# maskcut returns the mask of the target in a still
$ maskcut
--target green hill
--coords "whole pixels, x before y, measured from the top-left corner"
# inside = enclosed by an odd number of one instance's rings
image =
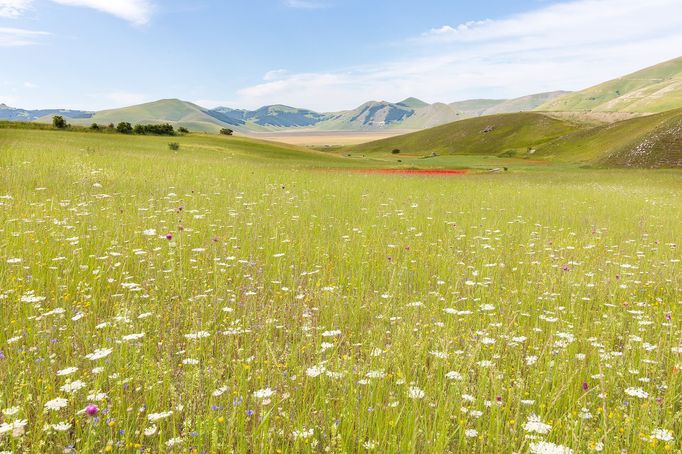
[[[537,148],[536,156],[554,161],[613,167],[643,167],[647,168],[682,167],[682,109],[628,120],[579,131],[565,136]]]
[[[516,113],[474,118],[455,122],[427,130],[346,148],[356,153],[391,153],[395,148],[406,154],[417,154],[426,156],[433,153],[442,154],[465,154],[498,155],[511,152],[525,152],[542,144],[578,130],[583,126],[570,121],[553,118],[537,113]]]
[[[410,134],[345,148],[343,152],[381,156],[391,155],[398,149],[400,156],[462,155],[470,155],[547,161],[548,163],[603,167],[665,168],[682,167],[682,108],[674,111],[634,118],[610,124],[594,125],[539,113],[523,113],[489,116],[459,121],[449,124]]]
[[[82,124],[95,122],[101,124],[128,122],[132,124],[148,124],[169,123],[176,127],[183,126],[193,131],[212,132],[218,132],[221,128],[229,127],[234,129],[240,127],[240,122],[203,108],[194,104],[176,99],[167,99],[124,108],[101,111],[94,114],[92,118],[76,122]]]
[[[588,111],[617,112],[657,113],[682,107],[682,56],[620,78],[603,83],[585,90],[569,94],[544,104],[537,108],[538,111],[565,111],[569,112]]]

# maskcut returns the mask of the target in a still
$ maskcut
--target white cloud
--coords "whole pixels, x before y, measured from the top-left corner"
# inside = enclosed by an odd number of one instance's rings
[[[75,6],[92,8],[115,16],[137,25],[143,25],[149,22],[152,12],[152,3],[148,0],[51,0],[56,3],[69,6]]]
[[[15,18],[21,15],[31,7],[32,0],[0,0],[0,17],[9,18]]]
[[[497,20],[486,19],[436,28],[401,44],[413,57],[376,64],[330,71],[293,74],[280,71],[268,73],[262,83],[238,91],[240,105],[251,107],[272,103],[292,104],[322,110],[334,110],[353,107],[369,99],[395,100],[414,95],[429,101],[449,101],[477,97],[508,97],[559,89],[580,89],[661,61],[680,56],[682,47],[682,0],[574,0]]]
[[[16,47],[37,44],[39,38],[50,34],[49,33],[15,28],[0,27],[0,47]]]

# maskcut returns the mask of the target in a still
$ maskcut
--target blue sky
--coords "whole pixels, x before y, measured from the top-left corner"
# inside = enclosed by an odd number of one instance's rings
[[[503,98],[559,89],[576,90],[682,54],[682,0],[520,0],[466,1],[444,0],[195,0],[0,0],[0,103],[26,108],[49,107],[101,109],[172,97],[193,101],[210,108],[219,105],[254,108],[267,104],[280,103],[326,111],[352,108],[369,99],[396,101],[412,95],[430,102],[448,102],[471,98]]]

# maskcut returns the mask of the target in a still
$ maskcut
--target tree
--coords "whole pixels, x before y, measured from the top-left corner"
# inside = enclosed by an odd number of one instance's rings
[[[133,132],[133,128],[131,124],[127,122],[121,122],[117,125],[116,129],[119,133],[124,134],[132,134]]]
[[[98,131],[102,128],[96,123],[92,123],[92,126],[91,124],[90,129],[97,131]]]
[[[190,132],[187,128],[183,127],[179,127],[178,130],[179,133],[186,134]]]
[[[224,135],[228,135],[229,136],[233,135],[233,130],[228,128],[224,128],[220,130],[220,134]]]
[[[69,126],[65,119],[61,116],[55,115],[57,116],[53,116],[53,126],[56,128],[60,129],[64,129],[68,127]]]

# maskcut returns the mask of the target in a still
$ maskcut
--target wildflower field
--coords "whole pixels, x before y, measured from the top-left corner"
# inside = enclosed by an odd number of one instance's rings
[[[319,167],[344,167],[343,159],[314,153],[275,160],[278,151],[232,139],[180,138],[180,152],[170,151],[163,139],[36,131],[3,131],[0,140],[0,453],[178,452],[480,453],[681,452],[682,404],[682,251],[682,174],[678,171],[590,170],[547,167],[540,170],[446,176],[391,175],[319,171]]]

